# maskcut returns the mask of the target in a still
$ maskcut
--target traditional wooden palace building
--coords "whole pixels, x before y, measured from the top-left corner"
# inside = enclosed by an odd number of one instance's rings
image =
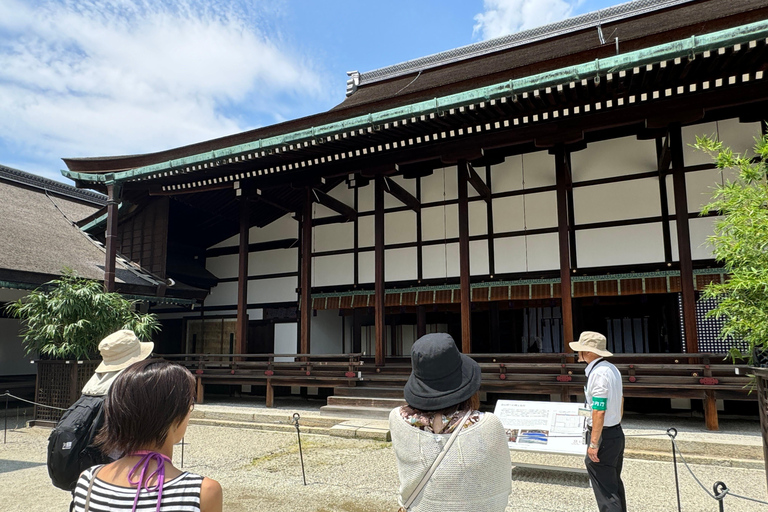
[[[714,135],[737,152],[749,151],[768,118],[767,65],[768,3],[764,0],[638,0],[549,25],[365,73],[350,73],[346,100],[328,112],[167,151],[133,156],[66,159],[66,177],[109,195],[106,242],[111,258],[117,251],[171,282],[211,290],[197,309],[157,309],[167,328],[179,335],[174,351],[190,353],[366,353],[381,368],[390,356],[409,355],[412,342],[423,333],[445,329],[471,354],[567,353],[567,343],[586,328],[605,332],[615,353],[725,352],[714,327],[701,320],[707,305],[696,301],[705,284],[725,278],[705,241],[718,217],[699,215],[716,185],[734,176],[716,170],[709,157],[691,147],[697,135]],[[118,214],[118,205],[131,205],[131,215]]]

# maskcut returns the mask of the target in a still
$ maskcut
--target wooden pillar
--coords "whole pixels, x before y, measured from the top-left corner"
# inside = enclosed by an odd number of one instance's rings
[[[422,305],[418,306],[417,313],[417,339],[427,334],[426,321],[426,307]]]
[[[568,181],[569,171],[567,167],[567,157],[564,145],[558,145],[555,149],[555,162],[557,193],[558,237],[559,241],[561,310],[563,325],[563,352],[571,353],[569,342],[574,340],[571,289],[571,273],[569,239],[570,226],[568,220]]]
[[[201,377],[197,377],[196,380],[196,403],[201,405],[204,401],[204,388]]]
[[[472,348],[471,339],[471,300],[470,277],[469,232],[468,207],[468,185],[469,171],[467,161],[459,160],[457,164],[458,198],[459,250],[461,306],[461,347],[463,353],[471,353]]]
[[[681,286],[683,317],[683,322],[686,344],[686,353],[698,353],[698,342],[695,305],[695,295],[688,216],[688,210],[686,184],[684,169],[683,148],[681,128],[679,124],[672,124],[669,129],[669,135],[672,165],[675,211],[681,279]]]
[[[500,338],[500,320],[499,303],[495,301],[489,303],[490,339],[490,351],[493,353],[501,353]],[[509,350],[506,346],[504,350]]]
[[[245,196],[241,196],[240,203],[239,252],[237,306],[236,339],[236,346],[235,353],[244,354],[247,349],[248,317],[247,308],[248,272],[249,244],[250,216],[250,209],[248,200]]]
[[[274,407],[274,389],[271,382],[272,379],[266,379],[266,395],[265,406],[269,408]]]
[[[704,404],[704,412],[706,428],[711,431],[719,431],[719,424],[717,407],[716,402],[716,392],[712,390],[705,391]]]
[[[302,215],[301,234],[301,280],[300,287],[301,291],[300,304],[300,353],[305,354],[310,354],[311,308],[311,270],[312,226],[312,207],[313,197],[311,187],[306,187],[306,196]]]
[[[382,367],[385,363],[385,283],[384,238],[384,176],[376,176],[375,181],[374,199],[375,239],[375,331],[376,338],[375,343],[375,364]]]
[[[106,245],[106,255],[105,268],[104,287],[106,292],[115,292],[115,275],[117,244],[118,212],[118,207],[120,196],[120,185],[107,185],[107,192],[108,196],[107,205],[107,210]]]

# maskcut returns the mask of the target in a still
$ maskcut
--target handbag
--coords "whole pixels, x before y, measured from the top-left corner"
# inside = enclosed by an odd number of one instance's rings
[[[399,508],[398,512],[407,512],[412,504],[421,492],[430,478],[442,461],[472,412],[471,408],[464,416],[459,424],[458,424],[448,440],[430,467],[422,478],[419,483],[404,502],[404,505]]]

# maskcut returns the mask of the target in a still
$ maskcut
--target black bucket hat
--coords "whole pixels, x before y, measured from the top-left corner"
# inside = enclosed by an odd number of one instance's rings
[[[481,386],[481,371],[479,365],[471,358],[459,352],[452,337],[445,333],[432,333],[419,338],[414,344],[412,350],[412,372],[404,388],[404,396],[407,403],[414,408],[427,411],[433,411],[447,408],[460,403],[472,397]]]

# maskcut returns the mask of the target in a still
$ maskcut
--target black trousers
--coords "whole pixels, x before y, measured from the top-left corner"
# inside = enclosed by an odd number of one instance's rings
[[[602,441],[598,450],[599,463],[595,463],[587,456],[584,461],[590,478],[600,512],[627,512],[624,484],[621,479],[621,475],[625,445],[625,437],[620,425],[604,428],[602,432]]]

